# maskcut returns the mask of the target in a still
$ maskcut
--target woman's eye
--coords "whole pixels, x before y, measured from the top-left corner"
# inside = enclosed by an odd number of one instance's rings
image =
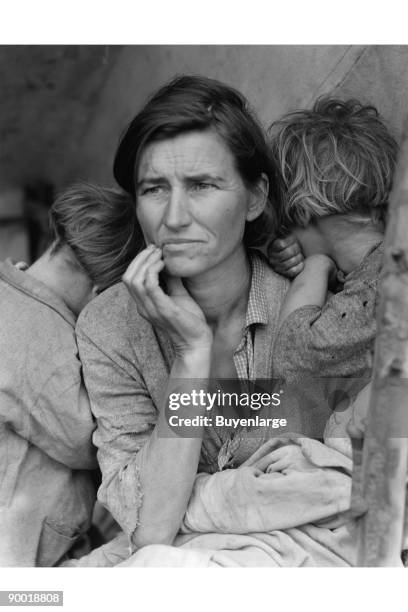
[[[193,189],[200,191],[208,190],[216,187],[214,186],[216,185],[209,183],[205,182],[201,182],[193,185]]]
[[[157,186],[147,187],[142,190],[141,195],[153,195],[161,193],[162,189],[163,189],[162,186],[158,185]]]

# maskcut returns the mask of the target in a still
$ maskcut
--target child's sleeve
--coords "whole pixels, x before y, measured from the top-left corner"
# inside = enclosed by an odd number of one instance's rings
[[[369,368],[368,353],[373,347],[376,331],[375,313],[377,301],[378,278],[368,280],[356,279],[346,282],[342,291],[331,296],[323,307],[315,306],[304,306],[292,312],[283,322],[278,332],[274,348],[273,367],[275,377],[291,380],[306,376],[325,377],[361,377],[368,374]]]

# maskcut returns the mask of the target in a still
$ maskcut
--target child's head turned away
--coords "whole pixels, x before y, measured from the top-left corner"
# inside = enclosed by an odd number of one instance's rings
[[[342,226],[347,233],[346,226],[352,223],[359,233],[372,230],[383,232],[397,154],[397,143],[373,106],[366,106],[355,100],[342,101],[338,99],[324,97],[318,99],[311,110],[300,110],[288,114],[270,127],[272,152],[282,176],[282,195],[279,205],[279,219],[283,232],[306,227],[310,224],[319,224],[322,219],[335,216],[341,224],[336,228],[341,239]]]

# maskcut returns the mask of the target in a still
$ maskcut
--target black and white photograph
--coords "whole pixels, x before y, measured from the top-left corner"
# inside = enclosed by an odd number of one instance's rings
[[[55,568],[54,578],[67,567],[73,575],[85,568],[133,568],[136,583],[139,568],[402,568],[408,564],[407,460],[408,456],[408,45],[398,44],[196,44],[21,44],[0,46],[0,568]],[[7,605],[63,605],[56,595],[21,593]]]

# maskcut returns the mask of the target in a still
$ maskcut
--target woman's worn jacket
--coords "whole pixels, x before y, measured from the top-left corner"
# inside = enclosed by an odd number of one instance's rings
[[[131,538],[138,524],[138,513],[143,497],[139,479],[139,471],[144,459],[143,446],[153,431],[162,402],[162,395],[174,357],[170,340],[164,332],[155,329],[139,315],[136,305],[124,285],[120,282],[91,302],[80,315],[77,325],[77,339],[84,370],[84,378],[97,424],[94,441],[98,449],[98,458],[102,473],[102,483],[97,497],[108,509],[127,535]],[[259,257],[252,257],[252,280],[248,304],[246,337],[252,350],[239,347],[234,357],[238,378],[248,370],[241,363],[246,360],[250,378],[270,379],[273,375],[271,365],[274,341],[280,310],[289,282],[274,272]],[[217,472],[220,450],[230,447],[229,432],[224,428],[206,428],[199,467],[200,471]],[[247,459],[264,440],[247,435],[243,432],[235,453],[236,465]]]

